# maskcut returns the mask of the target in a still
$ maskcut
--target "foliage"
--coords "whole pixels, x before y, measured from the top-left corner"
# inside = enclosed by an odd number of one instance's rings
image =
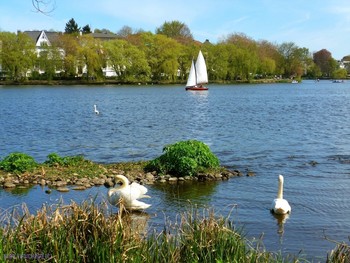
[[[84,34],[88,34],[92,33],[91,30],[90,26],[89,25],[85,25],[82,29],[82,33]]]
[[[337,244],[335,249],[331,251],[331,252],[328,258],[327,259],[327,263],[333,263],[331,262],[341,263],[345,263],[350,262],[350,245],[343,242],[344,243],[339,243]]]
[[[156,34],[162,34],[167,36],[167,37],[181,40],[182,39],[193,39],[192,33],[191,32],[187,25],[179,21],[174,20],[176,21],[166,22],[160,27],[156,29]]]
[[[148,171],[157,171],[158,173],[165,174],[169,173],[173,175],[180,176],[188,175],[192,176],[203,170],[211,168],[215,168],[219,167],[219,161],[217,157],[211,152],[208,146],[203,143],[199,141],[193,140],[186,141],[181,141],[171,145],[165,146],[163,150],[164,154],[148,163],[145,168]]]
[[[35,215],[31,215],[27,207],[23,205],[22,210],[16,209],[10,213],[3,214],[0,223],[0,258],[6,261],[10,259],[5,257],[20,255],[31,255],[40,257],[35,260],[49,262],[167,262],[171,263],[180,262],[240,262],[244,263],[253,262],[287,262],[280,255],[267,252],[253,247],[251,243],[244,238],[240,232],[235,230],[233,223],[229,218],[217,217],[212,209],[201,212],[196,210],[189,210],[178,216],[179,222],[167,222],[164,227],[164,231],[159,232],[155,230],[146,229],[148,216],[141,214],[136,217],[127,213],[112,214],[106,203],[96,204],[91,200],[78,204],[73,202],[68,205],[55,204],[51,206],[45,205],[37,211]],[[300,262],[296,258],[293,262]]]
[[[332,76],[332,78],[337,79],[345,79],[347,76],[347,70],[342,68],[340,68],[338,69],[333,71]]]
[[[34,158],[26,154],[17,152],[14,152],[5,157],[0,163],[0,168],[8,172],[22,173],[26,171],[31,171],[38,165],[35,161]]]
[[[12,79],[17,81],[22,80],[27,78],[27,72],[34,67],[35,53],[35,45],[31,38],[27,34],[18,32],[18,34],[4,32],[0,32],[0,59],[1,63],[2,71],[7,72],[7,75]]]
[[[62,157],[60,156],[56,153],[52,153],[47,156],[47,160],[44,163],[50,166],[58,166],[56,165],[63,166],[73,166],[81,163],[85,161],[83,156],[68,156]]]
[[[80,28],[74,19],[75,18],[71,18],[66,24],[65,29],[65,33],[68,34],[73,34],[73,33],[77,34],[79,33],[81,29]]]
[[[254,77],[265,78],[273,78],[277,76],[300,79],[300,76],[319,77],[321,72],[323,77],[330,77],[335,74],[340,75],[338,63],[325,48],[312,55],[307,48],[298,47],[293,41],[275,45],[265,40],[256,41],[242,33],[229,34],[216,44],[211,44],[209,40],[202,43],[194,40],[190,31],[186,24],[176,21],[166,22],[156,30],[156,34],[140,30],[134,31],[129,26],[124,26],[117,34],[113,34],[116,38],[112,40],[102,41],[91,34],[91,27],[87,25],[81,29],[73,18],[66,23],[65,34],[57,34],[51,41],[52,47],[41,47],[39,52],[35,53],[35,42],[25,33],[16,33],[0,32],[0,57],[2,69],[1,74],[10,80],[23,81],[32,73],[31,79],[43,79],[50,80],[58,77],[55,72],[60,71],[60,77],[71,79],[84,76],[89,81],[102,80],[106,79],[102,71],[107,65],[113,68],[117,75],[116,80],[122,83],[155,82],[170,83],[183,82],[187,79],[192,59],[198,55],[198,49],[202,50],[207,63],[209,82],[218,82],[251,81]],[[94,33],[113,33],[107,29],[95,29]],[[83,35],[78,35],[81,30]]]

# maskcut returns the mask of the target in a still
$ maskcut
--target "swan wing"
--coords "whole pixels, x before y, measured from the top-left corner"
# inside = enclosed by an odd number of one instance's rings
[[[144,195],[147,193],[148,189],[146,187],[135,182],[134,181],[131,185],[130,183],[130,189],[131,187],[132,191],[139,192],[140,194],[141,195],[139,196]]]
[[[125,207],[130,210],[143,210],[149,208],[151,205],[138,200],[133,200],[131,203],[125,204]]]
[[[126,201],[127,202],[131,203],[133,201],[141,198],[150,197],[144,194],[147,192],[147,188],[143,187],[144,186],[132,184],[120,190],[120,194]]]

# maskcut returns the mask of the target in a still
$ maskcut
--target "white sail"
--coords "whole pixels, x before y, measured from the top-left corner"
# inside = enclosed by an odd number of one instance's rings
[[[189,75],[188,80],[186,86],[187,87],[195,86],[197,84],[196,81],[196,73],[195,66],[193,60],[192,61],[192,62]]]
[[[196,69],[196,84],[203,84],[208,83],[208,79],[207,70],[206,64],[202,53],[200,50],[196,61],[195,67]]]

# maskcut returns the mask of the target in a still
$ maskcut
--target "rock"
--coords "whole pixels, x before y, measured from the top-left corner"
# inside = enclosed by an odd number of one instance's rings
[[[17,186],[15,184],[9,181],[6,181],[3,185],[4,188],[14,188]]]
[[[93,180],[92,178],[92,183],[95,185],[103,185],[105,183],[105,179],[103,178],[94,178]]]
[[[154,179],[154,175],[151,173],[146,173],[145,178],[150,181],[153,181]]]
[[[171,183],[172,182],[177,182],[178,180],[178,178],[176,177],[171,177],[167,180]]]
[[[84,186],[77,186],[73,187],[73,190],[86,190],[86,187]]]
[[[218,180],[222,180],[223,175],[221,174],[215,174],[214,177]]]
[[[59,187],[58,186],[57,191],[62,192],[69,192],[69,188],[65,187]]]
[[[51,194],[52,190],[50,189],[46,189],[48,190],[45,190],[46,195],[47,194]]]
[[[67,182],[63,181],[57,181],[52,184],[58,187],[62,187],[67,185]]]
[[[249,177],[255,176],[255,173],[251,171],[248,171],[247,174],[248,178]]]

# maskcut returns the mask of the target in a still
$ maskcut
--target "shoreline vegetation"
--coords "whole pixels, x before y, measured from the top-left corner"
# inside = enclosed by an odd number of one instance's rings
[[[0,80],[0,86],[19,86],[36,85],[40,86],[41,85],[55,86],[64,85],[70,86],[71,85],[102,85],[100,86],[107,85],[182,85],[182,83],[185,87],[186,82],[179,82],[163,81],[157,82],[153,81],[147,82],[123,82],[116,80],[111,79],[99,80],[71,79],[73,80],[56,79],[58,80],[24,80],[20,81],[8,80]],[[255,84],[278,83],[291,83],[293,79],[252,79],[250,80],[239,80],[226,82],[224,81],[215,82],[211,82],[211,84]]]
[[[145,213],[129,213],[119,206],[119,212],[114,215],[105,202],[98,204],[93,200],[87,200],[78,205],[73,201],[66,206],[59,203],[50,206],[45,204],[32,215],[25,204],[11,210],[0,210],[0,259],[5,261],[14,259],[29,262],[34,259],[44,262],[109,262],[232,262],[311,262],[305,259],[306,255],[283,255],[279,252],[270,252],[265,250],[261,238],[250,240],[246,239],[244,232],[236,228],[230,214],[225,217],[216,214],[213,208],[200,210],[193,206],[175,217],[175,222],[166,220],[163,231],[157,231],[148,226],[147,222],[149,215]],[[105,180],[105,186],[110,187],[113,183],[113,175],[121,173],[126,175],[133,180],[138,180],[145,184],[162,183],[185,183],[186,178],[167,176],[163,179],[159,179],[151,173],[142,173],[147,162],[134,162],[110,164],[97,164],[87,160],[85,165],[74,167],[55,166],[50,168],[44,165],[39,167],[31,173],[26,172],[19,174],[4,173],[1,169],[0,180],[4,187],[9,178],[18,177],[14,188],[19,187],[28,187],[32,183],[45,184],[51,189],[62,191],[69,183],[75,190],[83,190],[89,187],[98,186]],[[345,263],[350,261],[350,246],[343,242],[329,241],[335,243],[335,248],[327,254],[327,263]],[[232,172],[222,167],[216,177],[211,173],[194,176],[190,181],[211,180],[225,180],[233,176],[242,176],[243,174],[236,170]],[[87,174],[91,178],[81,177],[82,173]],[[103,180],[105,173],[112,174]],[[252,172],[245,176],[255,176]],[[40,179],[43,175],[48,180]],[[45,173],[40,176],[40,171]]]
[[[31,214],[24,203],[20,209],[1,211],[0,224],[0,258],[4,260],[20,259],[25,262],[35,259],[45,262],[107,262],[310,262],[301,255],[283,255],[279,252],[273,253],[264,250],[262,239],[257,239],[254,243],[244,237],[244,233],[235,227],[230,215],[226,217],[217,216],[213,209],[200,210],[193,208],[185,211],[176,217],[177,222],[166,222],[163,231],[159,232],[151,229],[144,229],[147,225],[147,214],[137,214],[129,213],[120,208],[118,214],[113,214],[106,203],[96,204],[93,199],[79,204],[72,202],[68,205],[56,204],[50,206],[44,205],[35,214]],[[37,166],[30,172],[26,171],[22,172],[10,173],[0,169],[0,180],[2,187],[8,190],[19,188],[27,188],[34,184],[47,185],[50,190],[67,191],[70,184],[71,189],[80,190],[99,185],[110,187],[114,185],[113,178],[114,174],[123,174],[132,180],[138,181],[144,184],[163,183],[181,183],[211,180],[224,180],[244,174],[237,170],[232,171],[224,167],[200,173],[194,176],[182,177],[147,172],[143,171],[149,162],[145,161],[108,164],[99,164],[77,157],[63,158],[66,162],[53,164],[45,163]],[[350,246],[344,242],[340,243],[333,241],[336,248],[327,254],[327,263],[345,263],[350,261]],[[254,172],[248,172],[245,176],[254,176]],[[52,161],[57,156],[53,154]]]
[[[98,204],[93,200],[87,200],[80,204],[72,201],[68,206],[58,203],[50,206],[45,204],[32,215],[25,203],[21,209],[11,208],[0,212],[0,260],[20,260],[24,262],[35,260],[61,262],[309,262],[300,255],[284,255],[280,252],[266,252],[260,238],[252,243],[245,237],[241,230],[236,228],[230,214],[225,217],[216,214],[212,208],[200,211],[196,207],[188,209],[174,218],[176,222],[167,221],[160,232],[148,226],[148,215],[144,213],[128,213],[120,204],[118,214],[113,214],[106,202]],[[62,157],[55,153],[48,154],[46,162],[40,164],[36,163],[33,157],[23,153],[11,153],[0,161],[0,185],[8,191],[19,188],[30,188],[33,183],[48,187],[47,194],[54,190],[65,192],[70,190],[69,185],[74,190],[84,190],[90,187],[101,185],[112,187],[115,183],[114,178],[115,174],[123,174],[131,180],[144,184],[182,183],[212,180],[218,181],[244,175],[239,171],[220,166],[218,159],[203,142],[192,140],[188,140],[165,146],[162,155],[150,161],[144,161],[108,164],[95,163],[80,156],[70,156]],[[345,263],[350,261],[350,246],[345,243],[336,243],[336,248],[327,254],[327,263],[336,262]],[[254,172],[248,172],[246,176],[254,176]]]

